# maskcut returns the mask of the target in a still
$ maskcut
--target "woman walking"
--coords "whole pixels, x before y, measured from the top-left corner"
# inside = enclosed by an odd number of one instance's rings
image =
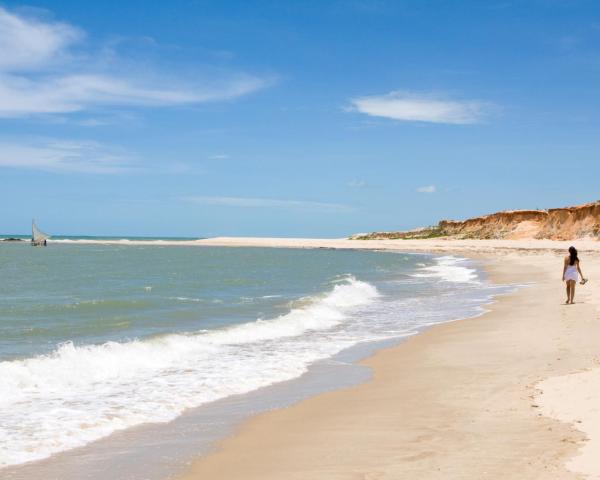
[[[566,283],[566,287],[567,299],[566,304],[574,304],[574,296],[576,283],[581,275],[581,284],[585,284],[587,280],[584,277],[580,268],[580,263],[577,251],[575,247],[571,246],[569,249],[569,255],[565,257],[564,262],[563,275],[563,279]]]

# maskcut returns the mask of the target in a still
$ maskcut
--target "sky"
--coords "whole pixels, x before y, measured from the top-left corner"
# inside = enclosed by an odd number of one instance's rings
[[[406,229],[508,209],[551,208],[598,200],[600,171],[600,4],[593,0],[447,1],[409,0],[203,1],[39,1],[27,3],[0,1],[0,233],[26,234],[34,217],[42,229],[53,235],[83,235],[200,237],[226,235],[338,237],[360,232]]]

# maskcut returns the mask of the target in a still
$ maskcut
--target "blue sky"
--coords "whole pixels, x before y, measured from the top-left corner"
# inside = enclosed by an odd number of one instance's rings
[[[32,216],[52,234],[194,236],[233,235],[340,236],[363,231],[405,229],[512,208],[547,208],[597,200],[600,171],[600,6],[594,1],[558,0],[516,1],[256,1],[86,2],[62,0],[28,3],[0,2],[0,232],[27,233]]]

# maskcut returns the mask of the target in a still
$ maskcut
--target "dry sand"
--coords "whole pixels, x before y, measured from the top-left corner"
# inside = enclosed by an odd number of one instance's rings
[[[591,479],[600,479],[600,473],[598,456],[600,451],[600,407],[599,403],[600,383],[600,368],[595,368],[563,376],[552,377],[538,384],[540,392],[539,398],[542,413],[556,419],[573,424],[586,435],[587,440],[581,448],[579,453],[567,462],[567,468],[572,471],[584,473]]]
[[[576,306],[563,306],[564,288],[560,281],[562,257],[557,252],[569,245],[565,242],[525,241],[429,241],[350,242],[354,248],[378,247],[411,250],[451,251],[481,258],[496,282],[534,283],[498,300],[482,317],[437,326],[396,347],[384,350],[364,362],[374,370],[374,380],[362,385],[313,397],[293,406],[254,417],[242,425],[234,435],[219,444],[215,452],[197,460],[180,480],[219,479],[235,480],[334,479],[574,479],[600,477],[600,458],[589,453],[600,439],[600,413],[594,401],[600,392],[600,343],[599,294],[595,279],[600,279],[600,245],[595,242],[576,242],[582,253],[582,269],[591,282],[577,289]],[[349,248],[348,240],[236,239],[214,239],[195,242],[203,245]]]
[[[537,240],[459,240],[442,238],[426,240],[364,240],[295,238],[239,237],[216,237],[207,239],[191,240],[111,240],[91,239],[73,240],[69,239],[49,240],[50,244],[65,244],[69,243],[84,244],[169,246],[214,246],[225,247],[312,248],[400,250],[411,251],[435,251],[466,253],[494,253],[498,252],[522,250],[546,252],[551,251],[563,252],[573,243],[569,241]],[[595,251],[600,252],[600,242],[591,240],[577,240],[576,245],[583,251]]]

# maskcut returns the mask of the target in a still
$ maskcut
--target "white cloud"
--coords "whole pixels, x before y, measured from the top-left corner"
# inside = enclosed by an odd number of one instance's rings
[[[437,192],[436,191],[436,186],[434,185],[426,185],[428,186],[423,186],[416,189],[417,192],[421,193],[425,193],[429,194]]]
[[[451,100],[428,94],[420,94],[402,91],[394,91],[387,94],[359,97],[351,100],[351,109],[371,116],[388,118],[396,120],[422,122],[453,124],[467,124],[478,123],[486,113],[487,104],[477,101],[467,101]]]
[[[171,106],[231,99],[251,92],[264,86],[264,82],[258,78],[240,76],[217,87],[206,85],[195,85],[165,86],[145,82],[130,78],[126,79],[104,74],[69,75],[54,78],[30,79],[20,76],[0,74],[0,117],[14,117],[38,113],[66,113],[79,111],[98,105],[133,106]]]
[[[354,188],[361,188],[366,186],[366,182],[365,180],[357,179],[353,179],[347,183],[347,186]]]
[[[334,213],[349,212],[354,210],[352,207],[340,204],[299,200],[291,200],[249,197],[209,196],[191,196],[189,197],[184,197],[183,200],[197,204],[232,207],[251,208],[277,208],[288,209],[317,210],[323,212]]]
[[[126,172],[133,169],[134,165],[131,157],[114,149],[93,141],[77,141],[48,140],[44,141],[32,141],[26,144],[22,143],[17,144],[6,142],[0,142],[0,167],[9,167],[68,173],[73,172],[99,174],[110,174]]]
[[[230,158],[228,154],[220,153],[218,154],[214,154],[210,156],[209,155],[209,159],[218,160],[222,160]]]
[[[241,73],[233,73],[214,70],[204,74],[197,72],[188,75],[166,74],[143,67],[137,74],[134,63],[124,58],[115,58],[115,52],[111,51],[110,59],[104,63],[80,55],[77,59],[70,55],[70,49],[84,36],[81,31],[67,24],[47,22],[18,15],[0,7],[0,112],[0,117],[17,117],[35,114],[67,113],[80,111],[102,105],[125,106],[174,106],[232,99],[252,92],[272,84],[273,79]]]
[[[9,71],[13,69],[20,69],[35,68],[57,59],[64,53],[66,48],[84,35],[80,30],[68,24],[55,22],[45,22],[32,18],[26,18],[10,12],[0,6],[0,53],[0,70]]]

